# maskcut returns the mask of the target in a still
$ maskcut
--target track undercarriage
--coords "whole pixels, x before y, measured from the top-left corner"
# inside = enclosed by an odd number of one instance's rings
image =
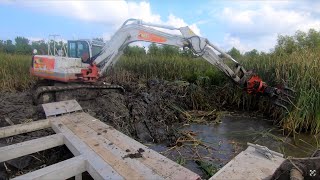
[[[53,102],[57,101],[57,95],[59,94],[60,96],[66,93],[69,93],[78,90],[85,90],[89,89],[94,90],[116,90],[120,92],[124,92],[125,91],[123,87],[118,85],[113,85],[106,83],[87,84],[75,83],[63,83],[52,81],[43,80],[43,81],[38,82],[33,89],[32,95],[33,97],[33,101],[35,105],[46,103]],[[84,97],[87,94],[83,94]],[[72,97],[75,98],[77,97]]]

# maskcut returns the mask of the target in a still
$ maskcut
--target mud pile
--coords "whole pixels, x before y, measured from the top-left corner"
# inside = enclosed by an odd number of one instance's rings
[[[124,133],[141,142],[149,142],[170,144],[175,142],[177,133],[173,125],[185,120],[181,115],[181,111],[191,109],[195,106],[199,106],[197,101],[194,100],[195,94],[201,92],[191,84],[183,82],[168,82],[156,80],[143,81],[138,80],[134,81],[126,81],[116,82],[125,88],[126,92],[122,93],[115,90],[76,90],[56,93],[55,98],[56,101],[76,99],[82,107],[84,111]],[[28,91],[16,93],[3,93],[0,97],[0,127],[16,124],[30,122],[46,118],[41,105],[34,105],[32,99],[32,90]],[[64,146],[36,153],[9,161],[0,164],[0,179],[5,179],[14,177],[66,159],[72,157],[72,153]],[[54,133],[51,129],[45,129],[12,137],[0,139],[0,147],[33,139],[39,137],[50,135]]]
[[[192,109],[195,103],[192,96],[194,91],[189,83],[181,82],[168,82],[156,80],[150,80],[146,82],[117,82],[120,84],[126,89],[126,93],[121,93],[115,90],[78,90],[70,92],[56,93],[56,100],[58,101],[70,99],[76,99],[85,111],[93,116],[141,142],[170,143],[176,140],[175,133],[174,124],[182,122],[185,119],[181,117],[181,111]]]
[[[131,137],[143,143],[153,142],[170,145],[174,145],[177,139],[180,135],[176,129],[178,123],[186,122],[186,118],[183,112],[195,109],[204,109],[208,108],[206,93],[201,88],[189,83],[181,81],[171,82],[154,79],[149,81],[131,77],[130,80],[118,80],[112,83],[123,86],[127,92],[120,92],[116,90],[102,90],[82,89],[55,93],[55,101],[76,99],[82,107],[84,111]],[[3,93],[0,97],[0,127],[7,126],[11,124],[17,124],[35,121],[46,118],[41,105],[34,105],[32,99],[32,90],[28,91],[15,93]],[[0,174],[0,179],[11,178],[28,172],[66,159],[72,157],[72,153],[64,146],[63,146],[15,159],[12,162],[0,163],[0,171],[6,174]],[[51,129],[45,129],[12,137],[0,139],[0,147],[33,139],[39,137],[50,135],[54,133]]]
[[[205,98],[199,98],[203,93],[199,87],[182,81],[174,82],[161,81],[154,79],[155,80],[143,81],[139,80],[127,82],[126,81],[116,82],[125,88],[126,92],[122,93],[115,90],[99,90],[85,89],[70,91],[56,93],[55,97],[56,101],[76,99],[82,107],[84,111],[114,127],[124,133],[142,142],[169,143],[176,139],[175,134],[174,124],[185,120],[180,114],[185,110],[202,107],[200,100]],[[16,124],[33,121],[46,118],[40,105],[36,106],[32,103],[31,91],[16,93],[4,93],[0,98],[0,126],[5,126],[10,125],[3,119],[8,119]]]

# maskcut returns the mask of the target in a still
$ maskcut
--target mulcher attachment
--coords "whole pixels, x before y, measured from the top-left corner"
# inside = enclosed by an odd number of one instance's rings
[[[288,107],[288,106],[293,105],[293,104],[292,100],[294,99],[293,93],[294,95],[295,91],[285,85],[281,85],[277,87],[273,87],[269,86],[264,82],[262,80],[259,76],[255,75],[252,75],[247,82],[245,90],[250,94],[261,94],[265,96],[268,96],[275,105],[285,109],[285,110],[289,112]]]

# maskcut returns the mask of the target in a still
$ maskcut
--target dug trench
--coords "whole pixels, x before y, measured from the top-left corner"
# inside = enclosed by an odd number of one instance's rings
[[[212,134],[216,135],[214,141],[218,142],[214,148],[212,144],[201,141],[194,130],[200,127],[181,128],[182,126],[194,123],[199,124],[220,124],[220,113],[217,109],[222,110],[221,103],[216,101],[218,94],[213,94],[196,85],[182,81],[171,82],[154,79],[150,80],[145,80],[140,78],[118,79],[117,78],[114,83],[123,86],[126,91],[122,93],[116,90],[76,90],[56,93],[55,97],[56,101],[76,99],[82,107],[84,111],[131,137],[144,144],[151,144],[155,145],[153,149],[164,152],[163,154],[182,165],[202,175],[203,179],[210,176],[218,169],[207,164],[201,156],[209,153],[212,161],[217,161],[221,164],[225,164],[240,151],[244,149],[244,146],[239,146],[236,142],[224,143],[228,139],[223,140],[217,139],[219,135],[210,130]],[[45,115],[41,105],[34,105],[32,101],[32,90],[28,91],[11,93],[3,93],[0,97],[0,127],[7,126],[11,124],[19,124],[44,119]],[[3,163],[0,166],[0,179],[5,179],[10,178],[53,164],[72,157],[71,153],[65,146],[61,146]],[[6,138],[0,139],[0,146],[16,143],[55,133],[51,130],[47,129]],[[128,152],[128,158],[139,158],[143,152]],[[215,148],[220,148],[231,149],[227,155],[221,155],[220,150]],[[191,160],[194,164],[185,163],[186,160]],[[273,140],[270,144],[278,146]],[[202,170],[194,168],[195,165]],[[242,125],[248,126],[248,122]],[[178,149],[182,147],[188,147],[184,149]],[[170,152],[174,149],[178,150],[174,152]],[[249,139],[243,139],[245,142]],[[232,147],[224,147],[231,145]]]

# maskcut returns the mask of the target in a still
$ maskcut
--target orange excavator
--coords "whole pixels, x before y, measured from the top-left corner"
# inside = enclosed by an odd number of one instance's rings
[[[85,40],[68,41],[67,53],[66,56],[45,55],[33,55],[30,71],[32,75],[54,82],[48,86],[41,86],[36,89],[34,95],[35,102],[40,103],[44,103],[52,100],[50,94],[61,91],[76,89],[115,89],[124,90],[121,86],[113,85],[105,85],[99,81],[105,74],[106,69],[116,63],[119,58],[122,54],[125,47],[132,42],[141,41],[170,45],[182,48],[189,48],[195,55],[200,56],[223,72],[227,76],[235,83],[251,94],[260,94],[270,97],[276,105],[286,108],[282,102],[291,102],[291,96],[284,90],[292,90],[288,88],[278,88],[269,86],[257,75],[245,70],[243,66],[230,56],[213,44],[207,39],[196,35],[188,26],[179,28],[168,26],[144,22],[137,19],[128,19],[116,32],[107,43],[96,43],[91,41]],[[228,66],[225,62],[227,60],[232,61],[234,65],[233,69]],[[57,82],[64,82],[64,85],[53,86]],[[179,36],[169,31],[181,31]],[[219,57],[218,53],[222,54]]]

